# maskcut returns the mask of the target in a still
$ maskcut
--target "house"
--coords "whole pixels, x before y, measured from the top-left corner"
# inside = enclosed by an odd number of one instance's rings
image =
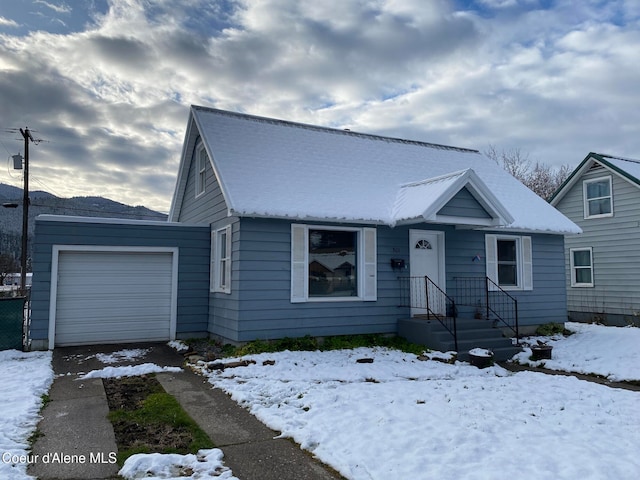
[[[45,321],[44,310],[64,321],[66,313],[53,304],[68,303],[55,284],[66,253],[77,257],[79,245],[90,244],[92,251],[100,251],[101,238],[107,238],[110,246],[135,255],[135,247],[149,257],[154,248],[170,249],[179,267],[165,268],[175,276],[173,311],[159,336],[185,337],[206,334],[231,342],[289,337],[376,333],[401,334],[418,341],[435,342],[435,336],[457,336],[456,329],[478,329],[478,318],[495,323],[514,334],[550,322],[564,322],[566,315],[564,236],[580,232],[580,228],[490,160],[475,150],[353,132],[193,106],[190,112],[169,219],[165,225],[84,220],[84,224],[64,218],[44,217],[37,222],[35,267],[41,271],[34,283],[34,322],[40,338],[49,338],[50,345],[68,344],[69,339],[55,340],[58,331]],[[467,326],[452,321],[477,318]]]
[[[590,152],[552,196],[550,203],[583,229],[582,235],[567,237],[565,241],[566,286],[569,318],[574,321],[595,321],[612,325],[640,324],[640,249],[640,161]]]
[[[403,278],[429,278],[443,291],[474,299],[458,302],[486,307],[485,276],[518,301],[518,323],[524,329],[549,322],[562,322],[566,319],[563,259],[565,234],[579,233],[581,229],[478,151],[295,123],[192,106],[169,221],[211,225],[211,297],[208,332],[234,341],[291,336],[398,332],[398,319],[409,318],[411,306],[415,313],[425,313],[414,297],[403,303]],[[315,284],[327,277],[325,288]]]

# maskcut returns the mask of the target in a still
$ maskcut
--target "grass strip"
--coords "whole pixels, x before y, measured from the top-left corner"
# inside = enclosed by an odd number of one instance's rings
[[[399,350],[409,353],[421,354],[428,349],[424,346],[412,343],[399,336],[391,336],[379,334],[364,334],[356,335],[327,336],[322,338],[307,336],[296,338],[286,338],[274,340],[255,340],[238,347],[227,345],[223,348],[223,353],[228,356],[241,356],[250,354],[280,352],[285,350],[294,351],[313,351],[318,350],[325,351],[343,349],[352,349],[362,347],[385,347]]]
[[[135,402],[121,402],[118,408],[111,410],[108,417],[113,426],[118,448],[117,460],[120,466],[130,456],[137,453],[177,453],[181,454],[194,453],[201,449],[214,447],[208,436],[182,408],[178,401],[172,396],[165,392],[155,378],[130,377],[121,385],[117,385],[111,379],[109,387],[105,388],[108,396],[117,399],[127,395],[127,391],[134,392]],[[132,382],[132,378],[139,379]]]

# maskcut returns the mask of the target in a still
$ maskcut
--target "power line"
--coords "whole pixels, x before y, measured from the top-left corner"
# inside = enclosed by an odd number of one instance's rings
[[[52,192],[58,197],[63,197],[63,195],[62,195],[57,192],[52,188],[46,184],[38,177],[32,176],[32,179],[38,183],[44,188],[45,188],[47,192]]]

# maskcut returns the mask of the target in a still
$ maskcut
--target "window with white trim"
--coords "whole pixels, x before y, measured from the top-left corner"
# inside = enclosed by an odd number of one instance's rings
[[[608,176],[589,180],[583,181],[584,219],[593,218],[606,217],[613,216],[612,177]]]
[[[531,237],[527,236],[497,235],[490,234],[485,236],[486,260],[486,276],[500,287],[506,290],[533,290],[532,259],[532,244]]]
[[[594,287],[593,274],[593,255],[591,246],[585,248],[571,248],[570,251],[571,279],[571,287]]]
[[[291,302],[360,300],[375,301],[377,297],[376,246],[376,228],[368,228],[321,226],[298,224],[291,224]]]
[[[211,246],[211,267],[210,271],[211,277],[210,282],[211,292],[231,293],[231,267],[232,233],[231,224],[226,227],[212,231]]]
[[[196,151],[196,172],[195,193],[196,197],[200,196],[205,192],[206,182],[206,168],[208,161],[208,157],[205,149],[203,144],[201,143],[198,147]]]

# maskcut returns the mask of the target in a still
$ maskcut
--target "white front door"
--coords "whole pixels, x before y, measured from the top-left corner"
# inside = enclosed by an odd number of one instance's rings
[[[410,263],[412,315],[426,315],[427,292],[424,277],[427,277],[444,292],[445,288],[445,277],[444,232],[438,231],[410,229],[409,234]],[[432,285],[429,290],[429,307],[433,312],[444,315],[446,311],[446,304],[445,297]]]

